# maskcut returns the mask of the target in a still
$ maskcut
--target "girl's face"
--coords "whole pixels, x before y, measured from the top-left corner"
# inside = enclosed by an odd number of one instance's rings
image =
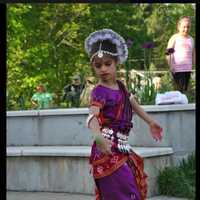
[[[39,87],[38,85],[36,89],[38,90],[36,91],[41,93],[45,91],[44,87],[40,85]]]
[[[189,32],[190,25],[190,21],[188,20],[184,20],[184,19],[180,21],[179,24],[178,28],[179,34],[184,35],[182,36],[187,36]]]
[[[115,80],[116,76],[116,61],[112,58],[108,56],[104,56],[101,58],[95,57],[92,63],[92,66],[96,74],[100,79],[101,81],[105,82]]]

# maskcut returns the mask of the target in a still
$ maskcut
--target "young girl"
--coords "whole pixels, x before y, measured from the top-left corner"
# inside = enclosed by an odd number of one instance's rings
[[[174,49],[174,53],[170,55],[167,55],[167,61],[170,67],[175,84],[177,90],[180,90],[182,92],[187,91],[188,85],[190,79],[190,75],[192,68],[193,63],[195,66],[195,51],[193,38],[189,35],[189,31],[191,23],[189,17],[184,16],[178,21],[177,26],[178,33],[175,34],[169,39],[167,49]]]
[[[36,88],[36,93],[34,93],[31,99],[31,101],[33,108],[38,109],[47,109],[52,107],[53,103],[53,95],[47,92],[46,91],[45,86],[41,84],[39,84]]]
[[[132,118],[133,112],[137,113],[140,117],[148,123],[152,137],[157,141],[162,139],[162,129],[157,122],[152,119],[137,103],[134,98],[126,89],[123,83],[116,78],[116,65],[121,64],[127,59],[128,53],[126,44],[123,38],[115,32],[109,29],[103,29],[90,34],[88,38],[85,41],[85,47],[86,51],[90,57],[92,68],[99,79],[99,83],[97,85],[92,91],[89,111],[89,115],[87,119],[87,125],[91,130],[93,135],[94,141],[91,152],[90,161],[92,168],[93,175],[96,185],[96,200],[129,200],[133,199],[138,200],[142,200],[146,199],[147,192],[146,175],[143,169],[143,159],[134,152],[128,142],[128,138],[129,132],[132,127]]]

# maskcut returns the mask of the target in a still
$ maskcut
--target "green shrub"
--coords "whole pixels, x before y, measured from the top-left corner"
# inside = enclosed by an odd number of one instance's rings
[[[150,73],[146,73],[145,77],[134,76],[136,77],[133,80],[132,78],[133,85],[131,85],[130,91],[134,94],[136,94],[136,97],[140,104],[145,105],[154,105],[155,103],[155,99],[157,92],[155,89],[152,79],[152,77]]]
[[[154,105],[155,103],[156,91],[153,84],[152,79],[151,77],[147,76],[146,80],[145,78],[146,83],[140,91],[138,91],[138,96],[140,104],[145,105]]]
[[[168,91],[173,91],[173,89],[174,91],[172,78],[170,72],[168,72],[164,74],[161,78],[161,87],[158,92],[160,93],[164,93]]]
[[[160,194],[169,196],[180,197],[191,199],[195,199],[195,184],[196,186],[195,179],[196,174],[195,163],[195,158],[194,154],[193,154],[187,157],[187,159],[183,159],[179,166],[175,167],[168,167],[163,170],[164,171],[160,171],[158,178],[159,192]]]
[[[186,94],[188,98],[189,103],[194,103],[196,100],[196,81],[191,78],[188,86],[188,90],[187,90]]]

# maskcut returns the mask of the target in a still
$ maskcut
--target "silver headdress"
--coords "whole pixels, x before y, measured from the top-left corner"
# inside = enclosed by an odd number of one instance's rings
[[[110,29],[101,29],[103,30],[99,30],[92,33],[86,38],[85,43],[85,49],[90,58],[91,61],[96,55],[101,58],[102,56],[103,58],[103,54],[108,54],[113,56],[117,56],[120,64],[121,64],[126,61],[126,60],[128,56],[128,49],[125,40],[117,33]],[[115,45],[116,45],[116,48],[117,52],[112,52],[102,49],[102,41],[105,41],[103,40],[108,40]],[[99,49],[96,52],[91,55],[92,45],[99,41],[100,41]]]

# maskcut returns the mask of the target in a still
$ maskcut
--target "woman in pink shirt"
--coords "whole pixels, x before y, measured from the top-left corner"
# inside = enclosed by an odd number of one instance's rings
[[[178,33],[175,34],[169,39],[167,49],[168,51],[166,52],[167,56],[167,61],[170,67],[177,91],[178,90],[182,92],[188,91],[187,90],[190,78],[190,74],[192,70],[192,65],[194,64],[195,66],[195,53],[194,42],[193,38],[189,35],[189,31],[191,22],[189,17],[183,16],[178,22],[177,27]]]

